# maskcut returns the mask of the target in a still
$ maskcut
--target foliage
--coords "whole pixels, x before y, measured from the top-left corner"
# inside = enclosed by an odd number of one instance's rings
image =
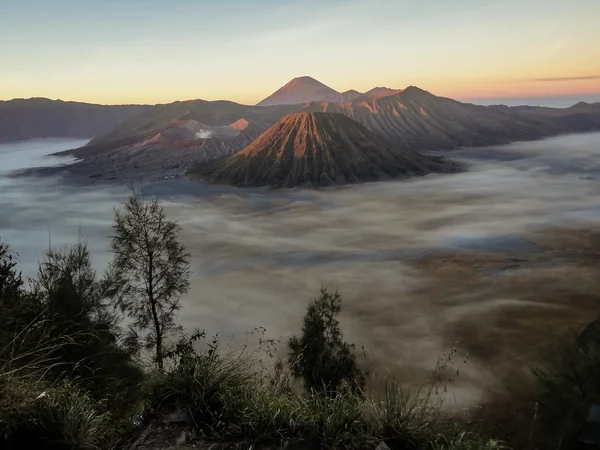
[[[38,401],[38,415],[39,425],[47,439],[54,444],[62,444],[67,448],[73,449],[92,450],[104,448],[111,434],[108,414],[99,411],[98,406],[87,394],[82,393],[70,386],[52,391]]]
[[[448,436],[442,435],[432,442],[431,446],[432,450],[509,450],[501,442],[483,437],[477,434],[465,432],[456,432],[452,433]]]
[[[223,356],[218,352],[217,343],[214,339],[210,346],[204,352],[198,353],[191,351],[189,346],[180,347],[178,351],[171,355],[179,361],[173,369],[161,377],[154,390],[152,409],[159,410],[166,406],[174,404],[188,411],[198,425],[214,432],[224,432],[223,427],[227,425],[230,420],[231,408],[227,400],[235,399],[242,394],[244,390],[249,389],[254,376],[251,367],[252,361],[244,354],[231,354]],[[195,335],[192,339],[198,339],[200,335]]]
[[[105,447],[114,436],[111,430],[108,413],[100,411],[100,404],[74,386],[68,384],[53,386],[27,378],[18,378],[3,382],[0,387],[0,444],[17,448],[81,449],[92,450]]]
[[[570,338],[567,345],[555,353],[555,358],[547,363],[546,367],[535,369],[538,389],[537,398],[537,412],[535,434],[537,440],[556,443],[560,442],[564,449],[575,444],[578,433],[586,422],[587,415],[591,403],[600,403],[600,355],[581,351],[578,345],[577,339]],[[598,340],[595,345],[600,344]]]
[[[386,383],[380,396],[345,390],[336,395],[316,390],[302,392],[289,385],[281,372],[285,370],[280,363],[274,374],[266,376],[255,369],[256,363],[247,353],[220,353],[217,340],[210,342],[204,351],[197,353],[191,343],[204,337],[204,333],[196,333],[188,342],[182,341],[169,356],[175,360],[175,367],[158,378],[153,389],[151,409],[153,413],[173,408],[186,410],[200,430],[211,438],[227,441],[243,440],[264,444],[283,445],[304,440],[315,448],[367,448],[384,439],[392,448],[413,449],[420,448],[433,439],[438,404],[433,404],[431,392],[419,390],[410,393],[393,381]]]
[[[106,294],[109,288],[106,280],[98,281],[91,265],[91,259],[84,242],[79,242],[70,249],[50,249],[40,265],[37,278],[33,280],[31,290],[25,290],[20,279],[8,296],[0,298],[4,314],[0,315],[0,402],[11,408],[0,413],[6,415],[5,439],[15,439],[14,433],[27,437],[27,433],[19,433],[35,424],[40,425],[43,414],[64,414],[65,422],[56,422],[72,428],[63,430],[69,435],[64,439],[78,439],[86,436],[74,436],[76,428],[87,424],[75,425],[76,416],[90,401],[105,411],[110,410],[113,421],[111,429],[123,428],[117,421],[126,421],[135,396],[135,386],[142,381],[143,371],[131,361],[131,356],[120,347],[115,318],[106,308]],[[49,409],[41,410],[40,401],[32,402],[31,394],[44,391],[57,393],[54,386],[67,381],[71,384],[70,391],[75,392],[81,387],[90,393],[81,398],[68,395],[53,397]],[[17,272],[13,269],[13,280]]]
[[[0,244],[0,370],[0,446],[13,444],[14,448],[90,449],[111,448],[132,426],[132,416],[143,402],[148,421],[174,408],[187,411],[197,429],[211,439],[283,446],[301,441],[311,448],[374,448],[379,441],[385,441],[392,449],[491,450],[503,448],[500,443],[457,428],[444,432],[439,419],[439,405],[434,398],[434,387],[411,390],[387,379],[383,388],[365,392],[365,376],[357,365],[352,346],[344,341],[337,317],[341,309],[341,296],[322,288],[320,297],[311,301],[303,321],[302,334],[289,340],[287,364],[279,359],[273,373],[265,373],[261,359],[244,348],[236,352],[224,352],[216,338],[207,343],[201,330],[166,347],[164,338],[176,328],[172,318],[189,283],[189,256],[177,241],[178,225],[168,221],[158,202],[145,203],[135,195],[124,204],[124,211],[115,211],[114,261],[106,275],[99,280],[84,241],[68,249],[51,249],[40,264],[38,275],[29,289],[25,289],[14,255],[7,246]],[[555,369],[539,379],[552,405],[562,408],[569,402],[583,412],[572,395],[588,395],[582,405],[596,398],[597,365],[589,355],[577,354],[575,364],[556,366],[578,375],[561,377]],[[148,372],[124,349],[114,305],[121,306],[133,321],[132,333],[125,338],[137,350],[141,347],[137,337],[155,350],[156,372]],[[563,380],[579,380],[579,392]]]
[[[423,386],[414,390],[402,386],[392,379],[386,379],[380,395],[372,395],[365,402],[369,424],[370,428],[389,445],[395,448],[412,449],[419,448],[426,442],[432,438],[432,431],[435,427],[435,421],[439,412],[440,403],[434,397],[434,386]]]
[[[69,378],[84,380],[87,386],[103,396],[125,386],[132,386],[141,381],[142,373],[132,362],[130,356],[119,344],[119,337],[116,318],[108,309],[108,296],[111,291],[111,283],[109,279],[98,280],[85,242],[80,241],[68,249],[55,250],[50,249],[41,264],[35,284],[38,296],[42,298],[45,306],[44,314],[52,325],[50,335],[52,339],[68,338],[68,339],[51,354],[62,363],[53,371],[57,376],[69,371]]]
[[[174,322],[174,314],[179,308],[179,297],[188,291],[190,255],[178,241],[179,225],[167,219],[164,209],[156,199],[150,202],[144,202],[140,195],[134,193],[123,205],[121,210],[115,209],[114,235],[112,239],[112,247],[114,258],[111,268],[116,288],[116,299],[115,304],[128,314],[131,320],[127,340],[128,346],[133,349],[154,350],[154,359],[158,368],[162,371],[165,349],[165,338],[168,332],[177,328]]]
[[[311,301],[308,306],[306,314],[303,321],[302,334],[299,338],[294,335],[289,341],[289,362],[295,377],[303,380],[306,387],[311,390],[335,393],[347,389],[353,392],[358,392],[364,387],[365,377],[362,371],[358,368],[353,350],[354,346],[344,342],[339,323],[336,317],[341,310],[341,297],[338,292],[331,294],[323,287],[320,297]]]
[[[18,295],[23,283],[21,274],[17,269],[18,262],[16,256],[7,245],[0,241],[0,301],[8,298],[12,298]]]

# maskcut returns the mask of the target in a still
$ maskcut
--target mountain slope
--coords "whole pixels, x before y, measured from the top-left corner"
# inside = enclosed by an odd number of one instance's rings
[[[103,179],[130,179],[142,176],[155,176],[167,173],[181,173],[202,162],[232,155],[248,145],[285,114],[295,110],[296,106],[255,107],[224,101],[191,100],[158,106],[121,124],[109,132],[97,137],[84,147],[59,153],[77,157],[79,161],[69,166],[68,170],[75,175]]]
[[[256,106],[263,106],[286,105],[305,103],[315,101],[336,101],[340,93],[318,81],[313,78],[306,76],[294,78],[268,97],[259,102]]]
[[[265,186],[282,187],[305,186],[324,186],[394,178],[400,176],[422,175],[438,170],[451,170],[450,166],[437,159],[424,156],[409,150],[401,150],[341,113],[296,113],[283,118],[242,151],[227,159],[213,162],[200,167],[192,173],[210,182],[231,184],[238,186]]]
[[[42,98],[32,98],[30,99],[16,99],[8,101],[0,101],[0,142],[16,141],[37,138],[59,137],[80,138],[90,138],[102,133],[106,132],[125,120],[149,110],[154,107],[147,105],[123,105],[111,106],[73,102],[67,102]]]
[[[344,114],[399,148],[415,150],[430,149],[449,149],[461,146],[477,146],[503,144],[513,141],[534,139],[566,132],[600,130],[600,104],[581,103],[565,109],[531,107],[479,106],[437,96],[412,86],[396,93],[386,89],[359,95],[350,101],[336,102],[321,101],[300,104],[256,107],[224,101],[212,102],[197,100],[160,105],[132,118],[93,140],[87,146],[67,152],[81,159],[68,170],[87,176],[126,178],[136,175],[159,174],[171,171],[179,173],[208,160],[232,155],[240,151],[284,116],[297,112],[327,112]],[[237,123],[237,131],[233,131],[232,124]]]
[[[432,149],[453,148],[459,146],[474,146],[498,144],[521,139],[532,139],[559,132],[562,127],[557,123],[532,114],[526,115],[510,109],[503,111],[494,108],[463,103],[450,99],[436,96],[413,85],[397,93],[385,92],[383,97],[368,98],[364,95],[356,98],[350,103],[314,102],[303,106],[301,111],[316,112],[335,112],[345,114],[373,131],[410,148],[423,149],[427,148]]]
[[[128,120],[106,133],[92,140],[90,145],[99,146],[126,141],[138,142],[149,138],[173,126],[177,121],[192,120],[207,126],[226,126],[242,118],[248,120],[264,131],[281,117],[297,110],[297,106],[286,105],[261,108],[243,105],[228,101],[208,101],[197,99],[199,100],[180,101],[164,105],[160,105]]]

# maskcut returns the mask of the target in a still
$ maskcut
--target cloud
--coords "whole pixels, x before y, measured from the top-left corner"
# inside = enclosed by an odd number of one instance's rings
[[[600,79],[600,75],[588,75],[586,76],[564,77],[539,78],[533,79],[533,81],[542,82],[551,82],[570,81],[587,80]]]

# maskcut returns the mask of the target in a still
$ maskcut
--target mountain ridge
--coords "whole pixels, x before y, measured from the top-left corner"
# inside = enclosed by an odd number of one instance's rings
[[[0,142],[11,142],[39,138],[91,138],[99,134],[104,133],[130,118],[152,109],[154,105],[101,105],[90,103],[48,99],[44,97],[32,97],[0,101]]]
[[[246,147],[284,116],[300,112],[323,112],[344,114],[399,148],[414,150],[438,150],[469,146],[499,145],[518,140],[529,140],[574,131],[600,130],[600,104],[580,105],[566,109],[480,106],[437,96],[415,86],[409,86],[403,90],[380,97],[369,98],[362,95],[345,102],[318,101],[294,105],[250,106],[224,101],[193,100],[158,106],[126,121],[82,147],[61,153],[79,157],[79,161],[68,168],[74,174],[104,178],[126,178],[134,176],[155,175],[165,172],[185,173],[201,163],[233,155]],[[177,129],[183,121],[190,121],[198,130],[209,131],[215,127],[222,131],[208,137],[204,134],[189,139]],[[246,128],[238,133],[224,133],[222,129],[239,120],[247,122]],[[153,139],[162,132],[176,139]]]
[[[481,106],[438,96],[412,85],[400,90],[378,87],[364,93],[350,90],[340,94],[352,97],[343,101],[315,101],[289,105],[255,106],[243,105],[229,101],[186,100],[150,107],[122,121],[108,130],[97,134],[86,146],[60,153],[77,157],[78,161],[65,168],[73,174],[104,179],[127,179],[167,173],[184,173],[207,161],[233,155],[246,147],[286,115],[303,112],[341,113],[345,115],[399,148],[414,150],[438,150],[469,146],[499,145],[518,140],[529,140],[569,132],[600,130],[600,104],[579,103],[568,108]]]

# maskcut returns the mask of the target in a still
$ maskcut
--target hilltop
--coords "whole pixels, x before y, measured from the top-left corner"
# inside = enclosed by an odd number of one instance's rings
[[[296,186],[323,186],[370,181],[415,175],[424,175],[433,171],[449,170],[450,166],[442,163],[439,159],[427,157],[389,142],[343,114],[335,113],[303,112],[289,115],[280,120],[246,148],[232,157],[202,166],[192,173],[210,182],[223,183],[246,187],[253,186],[291,187]]]

